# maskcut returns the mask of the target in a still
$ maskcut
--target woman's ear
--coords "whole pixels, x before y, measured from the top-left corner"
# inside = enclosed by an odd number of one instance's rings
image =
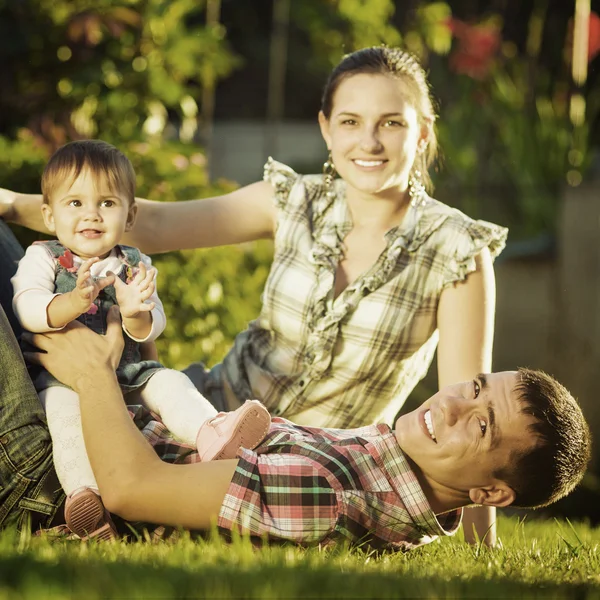
[[[318,118],[320,128],[322,136],[326,144],[329,151],[331,150],[330,122],[324,114],[323,111],[319,111]]]
[[[134,201],[130,207],[128,212],[126,224],[125,231],[130,231],[134,224],[137,216],[138,206]]]
[[[499,483],[488,486],[469,490],[469,498],[473,504],[501,507],[506,507],[513,503],[516,497],[515,491],[506,484],[502,482],[497,482]]]
[[[42,217],[45,225],[48,230],[52,233],[56,232],[55,222],[52,210],[49,204],[43,203],[41,206]]]

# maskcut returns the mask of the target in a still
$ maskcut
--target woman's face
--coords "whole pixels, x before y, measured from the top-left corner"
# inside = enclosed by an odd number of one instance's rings
[[[414,106],[409,100],[401,79],[381,74],[355,74],[343,80],[334,94],[331,114],[328,120],[321,111],[319,118],[322,134],[332,155],[336,170],[349,186],[359,192],[369,194],[381,194],[387,192],[406,191],[409,175],[417,153],[424,149],[429,127],[419,123],[418,114]]]

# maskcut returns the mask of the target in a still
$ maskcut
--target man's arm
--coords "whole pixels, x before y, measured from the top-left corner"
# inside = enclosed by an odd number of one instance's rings
[[[442,292],[438,309],[438,324],[440,335],[438,350],[438,376],[440,389],[450,384],[471,379],[477,374],[491,372],[491,363],[494,327],[495,303],[495,281],[492,260],[487,247],[476,259],[476,270],[468,275],[465,281],[457,283]],[[474,507],[464,510],[463,527],[466,542],[477,543],[477,537],[492,547],[496,542],[496,509],[492,507]]]
[[[27,357],[42,365],[61,381],[79,393],[83,431],[89,458],[106,508],[128,520],[138,520],[193,529],[206,529],[216,520],[237,464],[237,460],[219,461],[186,465],[174,465],[162,462],[138,430],[127,412],[115,374],[123,346],[118,310],[115,306],[108,316],[108,330],[106,336],[98,335],[76,321],[60,331],[44,334],[28,334],[31,342],[46,353],[30,353]]]

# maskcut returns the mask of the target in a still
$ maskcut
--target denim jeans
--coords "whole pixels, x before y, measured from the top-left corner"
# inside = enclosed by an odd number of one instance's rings
[[[0,528],[15,526],[20,529],[35,529],[49,527],[65,497],[56,476],[52,461],[52,445],[43,410],[24,363],[15,334],[20,333],[20,327],[12,311],[12,289],[10,278],[16,270],[17,262],[23,254],[23,250],[6,224],[0,220],[0,450]]]

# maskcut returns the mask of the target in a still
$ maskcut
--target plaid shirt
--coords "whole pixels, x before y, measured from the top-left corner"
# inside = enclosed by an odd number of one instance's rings
[[[352,228],[351,216],[345,200],[344,181],[335,180],[335,195],[325,195],[321,176],[300,176],[286,166],[271,160],[265,165],[265,178],[274,186],[278,217],[272,267],[264,290],[262,314],[239,335],[223,363],[224,375],[238,399],[260,398],[273,415],[282,415],[296,423],[324,427],[347,428],[375,422],[391,422],[416,384],[426,373],[437,345],[437,307],[442,290],[476,269],[475,256],[487,246],[495,258],[504,246],[507,230],[490,223],[475,220],[425,195],[410,206],[402,227],[391,228],[386,234],[387,246],[373,266],[348,286],[335,300],[333,296],[336,269],[344,254],[344,239]]]
[[[239,463],[222,506],[218,521],[219,528],[227,533],[233,530],[256,537],[306,544],[317,543],[326,544],[344,539],[354,544],[365,544],[376,549],[407,550],[432,541],[441,535],[453,535],[459,526],[462,510],[457,510],[436,518],[391,429],[386,424],[351,430],[308,428],[297,426],[284,419],[275,418],[267,437],[255,452],[242,449]]]

